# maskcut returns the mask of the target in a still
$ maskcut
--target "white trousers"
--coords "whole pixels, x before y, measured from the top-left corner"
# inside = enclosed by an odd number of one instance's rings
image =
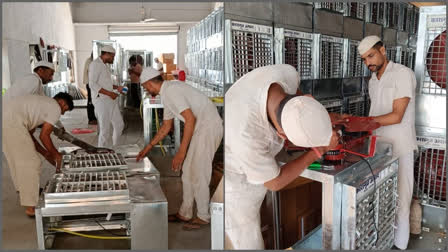
[[[413,190],[414,174],[414,153],[412,152],[407,154],[406,154],[399,157],[398,178],[398,199],[396,217],[395,223],[396,227],[395,234],[395,246],[401,249],[406,249],[408,244],[410,233],[410,207],[412,199]]]
[[[97,119],[99,131],[98,142],[98,147],[111,147],[110,140],[110,136],[112,132],[112,145],[116,146],[120,144],[121,137],[124,126],[124,122],[120,111],[118,102],[118,98],[114,100],[108,97],[100,97],[96,99],[94,104],[95,108],[95,114]]]
[[[27,129],[23,126],[17,124],[13,124],[3,121],[2,134],[2,144],[3,152],[5,156],[16,191],[19,191],[21,206],[36,206],[39,198],[39,186],[40,176],[42,169],[41,164],[42,162],[36,149],[33,141]]]
[[[204,124],[199,128],[196,131],[192,137],[185,160],[182,167],[183,201],[179,210],[179,214],[189,219],[193,217],[193,209],[194,201],[196,201],[197,209],[197,217],[206,221],[210,221],[209,205],[210,195],[209,187],[212,171],[212,163],[215,153],[218,148],[223,136],[223,130],[222,121],[219,121],[219,123],[215,122]]]
[[[230,171],[226,170],[225,175],[225,233],[226,240],[225,244],[231,244],[233,248],[232,249],[264,250],[264,243],[261,231],[260,209],[268,189],[263,184],[257,185],[251,184],[247,182],[246,175],[234,173]]]

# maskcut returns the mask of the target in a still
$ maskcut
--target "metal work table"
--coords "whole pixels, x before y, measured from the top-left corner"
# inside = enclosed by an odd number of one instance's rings
[[[147,157],[141,162],[135,162],[135,151],[124,151],[128,149],[138,149],[138,146],[125,146],[125,148],[118,147],[116,151],[124,156],[128,165],[128,170],[103,172],[104,174],[117,173],[124,173],[126,186],[119,187],[116,196],[110,188],[102,191],[86,190],[92,188],[92,184],[81,191],[74,186],[71,193],[50,193],[46,198],[46,194],[51,188],[52,183],[58,182],[57,177],[63,177],[77,176],[75,178],[92,176],[90,172],[56,174],[40,197],[35,213],[39,249],[51,248],[57,233],[49,228],[56,228],[71,231],[91,231],[107,229],[116,229],[125,228],[130,239],[130,249],[168,249],[168,226],[167,217],[168,213],[167,200],[160,186],[158,171]],[[88,215],[108,215],[99,221],[102,227]],[[66,147],[59,150],[69,152],[78,148]],[[73,216],[68,220],[63,220],[63,216]],[[82,198],[81,194],[91,196]],[[89,183],[81,181],[84,185]],[[92,172],[98,176],[98,172]]]
[[[389,143],[377,142],[375,156],[367,159],[371,166],[376,179],[376,191],[374,191],[374,184],[372,174],[367,164],[356,156],[348,154],[342,163],[331,170],[314,170],[306,169],[300,176],[322,183],[322,223],[320,231],[316,230],[293,246],[299,248],[342,249],[389,249],[392,245],[394,233],[390,233],[393,228],[391,222],[395,213],[396,191],[398,164],[397,159],[391,156],[392,147]],[[277,240],[279,235],[278,228],[280,224],[278,194],[273,192],[274,211],[276,231],[275,236]],[[378,226],[379,231],[378,246],[373,245],[371,231],[363,229],[363,226],[369,227]],[[367,142],[358,148],[357,152],[366,153]],[[390,204],[384,205],[386,197]],[[376,215],[372,216],[373,207]],[[313,244],[317,241],[321,241],[320,244]],[[367,208],[367,216],[363,211]],[[383,218],[383,212],[388,218]],[[322,238],[318,240],[315,235]],[[390,236],[383,238],[386,234]]]

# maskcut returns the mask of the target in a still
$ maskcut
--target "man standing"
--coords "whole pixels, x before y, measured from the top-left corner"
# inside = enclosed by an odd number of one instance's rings
[[[414,173],[413,168],[414,155],[413,151],[417,149],[416,135],[415,130],[415,96],[416,80],[415,75],[412,70],[402,65],[388,60],[386,54],[386,50],[378,36],[369,36],[364,38],[358,46],[358,50],[364,63],[372,73],[369,83],[369,94],[371,102],[369,115],[373,117],[375,121],[379,122],[382,127],[376,130],[376,134],[386,141],[390,141],[393,145],[393,155],[399,157],[398,180],[398,206],[396,218],[395,247],[403,250],[407,248],[410,231],[410,206],[412,198]]]
[[[227,239],[226,244],[232,244],[234,249],[263,249],[264,245],[260,225],[260,208],[268,189],[274,191],[280,190],[293,181],[312,163],[331,148],[336,146],[338,142],[338,135],[332,128],[329,114],[322,105],[311,97],[296,95],[299,84],[299,75],[295,68],[289,65],[273,65],[258,68],[245,75],[232,85],[226,94],[225,101],[225,199],[225,230]],[[314,148],[314,151],[310,151],[280,167],[275,159],[276,154],[281,150],[285,139],[287,139],[297,146]]]
[[[10,88],[6,90],[4,97],[5,101],[15,97],[26,95],[30,95],[32,94],[45,96],[43,86],[51,81],[53,77],[54,71],[54,64],[46,61],[39,61],[34,68],[32,73],[26,75],[16,81]]]
[[[211,179],[212,167],[212,163],[215,153],[218,148],[222,138],[223,132],[222,120],[218,113],[217,109],[209,98],[196,89],[180,81],[164,81],[159,71],[152,68],[145,68],[140,77],[141,82],[146,91],[153,96],[160,94],[162,103],[164,107],[163,124],[159,131],[145,148],[141,151],[137,157],[137,162],[141,159],[160,141],[168,134],[173,125],[173,118],[177,118],[185,123],[182,140],[179,149],[172,162],[172,168],[175,172],[182,169],[183,197],[183,201],[178,213],[169,216],[169,221],[179,221],[190,222],[183,226],[187,229],[195,229],[207,224],[210,222],[209,204],[209,184]],[[197,207],[197,217],[193,219],[193,206],[195,200]]]
[[[123,88],[122,86],[113,85],[112,76],[106,64],[111,64],[114,62],[115,50],[112,46],[107,45],[102,47],[100,56],[91,63],[89,67],[89,83],[92,93],[92,101],[95,108],[95,113],[98,121],[99,129],[98,147],[109,147],[109,142],[111,130],[113,127],[112,144],[114,145],[118,145],[124,128],[124,122],[119,107],[118,100],[116,100],[119,94],[113,91],[116,90],[121,93]]]
[[[156,56],[154,59],[154,61],[156,64],[154,68],[161,73],[163,73],[163,65]]]
[[[38,202],[39,194],[39,179],[41,171],[41,160],[38,153],[45,157],[50,163],[56,167],[56,172],[60,171],[62,156],[55,147],[50,136],[53,131],[53,126],[65,112],[73,109],[73,99],[68,93],[58,93],[53,99],[47,96],[31,95],[22,96],[21,99],[12,99],[5,102],[2,108],[3,118],[2,133],[3,138],[2,143],[3,151],[9,167],[14,186],[20,195],[20,201],[22,206],[26,206],[26,214],[30,216],[34,216],[34,209]],[[33,135],[36,128],[41,125],[43,126],[39,137],[43,145],[42,147]]]
[[[89,67],[91,63],[93,60],[93,52],[92,52],[89,58],[87,58],[85,62],[84,69],[83,82],[86,86],[87,91],[88,95],[87,110],[88,120],[88,124],[92,125],[96,125],[97,124],[97,120],[95,116],[95,112],[93,102],[92,104],[92,99],[91,90],[89,86]]]
[[[136,108],[140,107],[141,100],[140,83],[140,75],[142,71],[143,61],[143,60],[142,56],[138,55],[132,55],[129,59],[129,64],[130,68],[128,70],[129,77],[131,82],[130,85],[130,97],[132,101],[132,106]]]

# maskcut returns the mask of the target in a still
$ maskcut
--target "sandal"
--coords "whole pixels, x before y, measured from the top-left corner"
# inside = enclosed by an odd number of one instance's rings
[[[185,224],[184,223],[183,230],[189,231],[194,230],[196,230],[202,228],[202,227],[210,224],[211,223],[201,220],[203,219],[198,218],[194,218],[194,219]]]
[[[25,214],[30,217],[33,218],[35,217],[35,207],[27,207],[25,211]]]
[[[186,218],[182,216],[177,213],[175,214],[168,215],[168,221],[171,222],[189,222],[190,220],[191,219],[186,219]]]

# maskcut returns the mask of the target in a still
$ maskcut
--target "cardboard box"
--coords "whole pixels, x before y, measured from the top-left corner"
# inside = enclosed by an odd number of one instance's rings
[[[171,71],[176,70],[176,64],[163,64],[163,72],[167,74],[171,74]]]
[[[166,74],[166,76],[165,80],[175,80],[174,75],[172,74]]]
[[[174,59],[175,57],[174,53],[162,53],[159,58],[159,59],[162,63],[173,64]]]
[[[174,59],[163,59],[159,61],[162,63],[165,64],[173,64],[174,63]]]

